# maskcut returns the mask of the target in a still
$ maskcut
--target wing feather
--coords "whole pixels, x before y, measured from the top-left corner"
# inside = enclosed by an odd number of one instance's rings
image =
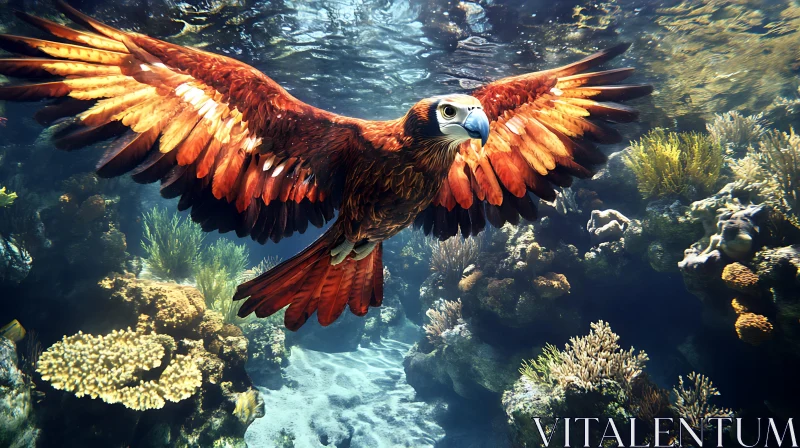
[[[193,208],[192,216],[207,230],[236,230],[238,234],[250,234],[255,241],[278,240],[297,231],[305,231],[309,222],[318,227],[333,219],[342,180],[342,166],[350,151],[358,151],[365,140],[356,137],[361,121],[329,113],[298,101],[271,79],[243,63],[221,56],[164,42],[141,34],[121,31],[100,23],[58,0],[57,7],[72,20],[89,30],[83,31],[23,13],[16,13],[19,18],[65,43],[29,37],[0,34],[0,48],[22,56],[0,59],[0,74],[20,78],[57,78],[53,81],[0,87],[0,100],[33,101],[49,98],[63,98],[61,103],[45,107],[37,117],[46,123],[72,116],[70,124],[56,135],[58,147],[73,149],[116,137],[97,164],[99,175],[109,177],[131,172],[137,182],[162,181],[162,195],[181,198],[179,208]]]
[[[554,200],[556,195],[553,185],[564,187],[571,185],[573,177],[590,177],[594,165],[605,161],[605,155],[590,142],[613,143],[621,140],[620,133],[602,122],[629,122],[638,119],[637,110],[617,102],[648,95],[653,89],[648,85],[613,85],[633,75],[633,68],[619,68],[588,72],[625,51],[629,45],[623,44],[596,53],[574,63],[555,69],[500,79],[476,90],[473,95],[480,100],[490,120],[490,138],[482,149],[473,141],[463,143],[445,183],[428,210],[422,213],[414,224],[442,239],[457,235],[459,226],[463,235],[474,234],[483,228],[485,220],[496,226],[522,219],[536,219],[536,207],[531,199],[530,192],[546,200]]]

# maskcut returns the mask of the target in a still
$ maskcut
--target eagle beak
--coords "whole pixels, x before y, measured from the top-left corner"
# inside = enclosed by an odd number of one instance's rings
[[[488,139],[490,126],[488,118],[484,111],[481,109],[473,109],[468,115],[462,125],[470,137],[475,139],[480,138],[481,140],[481,146],[485,145]]]

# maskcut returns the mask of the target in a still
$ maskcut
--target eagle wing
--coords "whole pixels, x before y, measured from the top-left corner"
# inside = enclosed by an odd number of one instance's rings
[[[55,104],[42,109],[36,116],[41,123],[57,125],[54,140],[57,147],[70,150],[114,138],[96,167],[100,177],[114,177],[131,171],[136,182],[148,183],[160,180],[163,197],[180,197],[179,209],[192,208],[192,218],[206,230],[235,231],[241,236],[248,235],[262,243],[305,231],[309,223],[319,227],[332,218],[339,204],[344,160],[348,151],[363,144],[356,131],[360,121],[327,112],[302,103],[261,72],[233,59],[110,28],[59,1],[59,9],[90,32],[79,31],[19,12],[21,19],[71,44],[0,34],[0,47],[22,57],[0,59],[0,74],[22,78],[59,77],[42,83],[0,87],[0,99],[23,101],[58,98]]]
[[[593,72],[586,72],[624,52],[630,44],[622,44],[594,54],[574,63],[555,69],[500,79],[477,89],[471,94],[480,100],[490,121],[490,136],[483,149],[473,140],[462,144],[448,175],[432,204],[416,218],[415,225],[441,239],[448,239],[461,231],[463,236],[475,235],[485,227],[486,221],[498,228],[507,222],[516,224],[520,217],[533,221],[537,216],[537,209],[530,193],[549,201],[557,197],[553,185],[564,187],[571,185],[573,177],[585,178],[590,176],[592,167],[605,161],[605,156],[592,143],[616,143],[622,137],[605,123],[635,121],[638,116],[636,110],[616,102],[643,96],[652,92],[652,85],[613,85],[633,74],[632,67]]]

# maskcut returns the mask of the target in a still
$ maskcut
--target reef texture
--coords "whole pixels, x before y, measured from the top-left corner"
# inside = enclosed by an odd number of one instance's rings
[[[26,448],[36,446],[39,431],[35,424],[32,410],[31,393],[31,384],[22,371],[18,367],[16,348],[13,342],[0,336],[0,446],[12,448]]]
[[[99,398],[107,403],[118,403],[135,410],[159,409],[164,407],[166,400],[176,402],[186,399],[195,393],[202,383],[202,374],[190,356],[173,354],[169,363],[156,380],[142,380],[143,373],[160,367],[165,356],[165,348],[175,347],[175,342],[170,336],[141,334],[129,329],[115,332],[105,336],[94,336],[81,333],[63,339],[46,350],[39,360],[37,368],[43,379],[56,389],[72,392],[78,397],[87,396]]]
[[[54,388],[72,393],[59,401],[49,388],[44,413],[70,414],[74,417],[47,429],[49,438],[58,434],[76,446],[82,443],[123,443],[134,446],[244,446],[243,437],[248,424],[264,414],[263,403],[257,395],[244,368],[248,357],[248,343],[241,330],[233,325],[223,323],[222,314],[206,309],[201,294],[193,287],[137,279],[131,274],[119,275],[115,274],[101,281],[100,286],[118,313],[115,320],[136,329],[116,331],[104,336],[92,336],[80,333],[63,339],[43,353],[38,369],[42,376]],[[114,417],[114,426],[94,434],[76,433],[70,421],[96,418],[100,414]],[[130,410],[125,411],[104,402],[121,403]]]

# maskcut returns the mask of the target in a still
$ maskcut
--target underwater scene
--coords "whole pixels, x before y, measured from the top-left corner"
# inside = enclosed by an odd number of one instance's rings
[[[800,3],[796,0],[144,0],[0,0],[0,447],[153,448],[157,447],[346,448],[443,447],[798,447],[800,409],[800,51]]]

